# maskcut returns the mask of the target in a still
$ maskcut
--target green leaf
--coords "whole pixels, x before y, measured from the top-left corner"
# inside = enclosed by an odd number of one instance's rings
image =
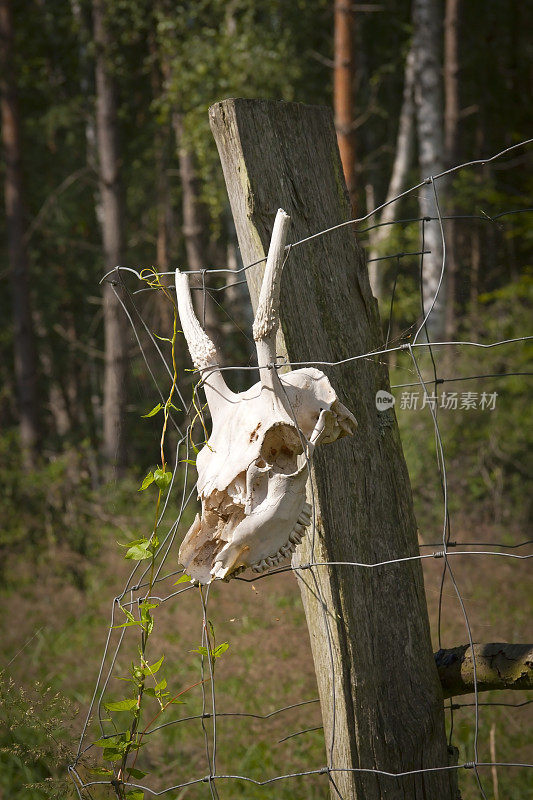
[[[129,711],[137,706],[137,699],[126,699],[121,701],[104,703],[104,707],[109,711]]]
[[[141,415],[143,419],[144,418],[149,418],[155,416],[163,407],[161,403],[159,403],[147,413],[143,415]]]
[[[183,410],[177,407],[172,403],[169,403],[169,407],[178,412],[179,412]]]
[[[132,790],[127,792],[126,791],[126,796],[127,800],[144,800],[144,791],[140,790]]]
[[[167,686],[167,681],[168,680],[164,679],[158,683],[156,684],[155,691],[160,694]]]
[[[125,555],[125,559],[136,560],[144,560],[152,557],[153,553],[153,542],[147,539],[142,539],[135,542],[130,546]]]
[[[148,635],[152,632],[154,624],[153,618],[148,610],[143,610],[141,614],[141,625],[143,629]]]
[[[130,776],[131,777],[138,779],[145,777],[148,773],[139,769],[135,768],[127,768]]]
[[[148,687],[144,689],[144,694],[151,697],[155,698],[156,697],[156,693],[155,689],[151,687]]]
[[[217,646],[213,652],[213,656],[216,658],[220,657],[229,647],[229,643],[228,642],[224,642]]]
[[[121,739],[120,735],[112,735],[114,736],[104,737],[94,742],[94,745],[98,747],[107,748],[118,745]]]
[[[196,460],[190,459],[183,459],[178,462],[180,463],[185,463],[189,464],[193,466],[196,466]]]
[[[168,471],[159,468],[154,471],[154,480],[161,491],[166,490],[170,484],[172,480],[172,472]]]
[[[188,582],[191,580],[191,576],[187,575],[188,574],[184,574],[172,585],[177,585],[183,583]]]
[[[146,676],[154,674],[159,670],[162,664],[164,659],[164,655],[156,662],[150,666],[148,664],[143,668],[143,672]]]
[[[103,750],[103,758],[105,761],[114,762],[122,757],[122,751],[118,749],[111,748],[107,748]]]
[[[137,626],[141,624],[139,621],[132,621],[134,622],[129,622],[112,626],[112,629],[117,629],[129,627],[133,626]]]
[[[148,488],[154,481],[154,476],[152,472],[153,471],[150,471],[143,480],[140,488],[139,491],[142,491]]]
[[[198,648],[190,650],[189,652],[194,653],[196,653],[200,655],[207,656],[209,655],[207,648],[203,646],[199,646]]]

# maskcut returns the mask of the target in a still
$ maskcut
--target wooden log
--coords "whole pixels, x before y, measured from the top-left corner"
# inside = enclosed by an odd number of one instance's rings
[[[525,689],[533,689],[533,644],[490,643],[473,645],[476,668],[477,687],[478,691],[510,689],[518,690]],[[454,648],[440,650],[434,655],[445,699],[474,692],[474,661],[470,645],[464,645]]]
[[[360,769],[396,772],[448,766],[441,687],[433,657],[420,561],[416,560],[370,569],[351,566],[312,567],[297,572],[308,624],[322,710],[330,781],[345,800],[413,800],[417,798],[454,799],[454,771],[423,772],[399,778],[353,771]],[[265,101],[227,100],[210,108],[210,123],[218,146],[244,264],[249,264],[266,255],[277,208],[282,207],[291,216],[290,243],[351,217],[331,113],[328,108]],[[378,358],[367,358],[335,367],[319,367],[327,372],[342,402],[357,416],[359,432],[317,452],[312,477],[317,533],[308,536],[298,551],[299,563],[344,561],[371,563],[418,554],[417,537],[410,486],[393,409],[378,411],[375,400],[377,390],[389,390],[388,370]],[[289,355],[291,361],[335,361],[371,351],[382,344],[376,302],[371,293],[365,259],[349,226],[292,249],[282,277],[281,316],[283,333],[278,332],[277,353]],[[246,271],[252,303],[257,304],[264,264]]]

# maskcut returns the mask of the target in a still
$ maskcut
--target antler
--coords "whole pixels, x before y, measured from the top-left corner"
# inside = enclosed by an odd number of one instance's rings
[[[274,363],[276,356],[276,334],[279,327],[279,313],[281,278],[284,262],[285,244],[290,223],[290,216],[280,208],[275,219],[257,310],[253,326],[253,335],[256,345],[261,384],[266,388],[277,390],[277,372],[270,366]]]
[[[201,326],[195,314],[192,302],[188,276],[177,269],[175,277],[178,310],[181,324],[192,360],[202,376],[204,388],[212,419],[222,403],[230,399],[234,395],[227,386],[220,370],[217,351],[214,344]]]

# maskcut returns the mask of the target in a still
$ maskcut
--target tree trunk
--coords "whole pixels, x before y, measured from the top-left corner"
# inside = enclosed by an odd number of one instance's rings
[[[167,146],[170,131],[164,126],[157,124],[154,133],[155,186],[156,194],[156,258],[157,268],[161,273],[169,270],[169,255],[172,226],[172,215],[170,199],[170,189],[167,169],[168,169]],[[155,33],[156,19],[153,19],[151,29],[148,35],[148,42],[151,59],[150,73],[152,96],[154,101],[160,100],[162,92],[162,78],[159,63],[159,55]],[[161,330],[171,331],[173,315],[172,307],[161,291],[156,293],[159,322]]]
[[[446,8],[444,26],[444,80],[445,100],[444,123],[444,141],[446,166],[451,168],[458,160],[459,108],[459,24],[460,0],[446,0]],[[456,219],[447,221],[447,262],[446,266],[447,280],[446,321],[446,339],[453,340],[455,329],[455,311],[457,263],[457,228]],[[456,212],[453,196],[449,188],[445,209],[450,216]]]
[[[413,0],[413,42],[415,66],[415,102],[417,122],[420,177],[424,179],[442,172],[444,161],[443,119],[441,77],[441,41],[440,4],[435,0]],[[427,330],[431,340],[442,340],[445,336],[446,280],[445,274],[437,295],[442,269],[443,247],[439,224],[437,220],[424,223],[424,249],[431,252],[423,256],[423,290],[424,316],[433,307],[427,323]],[[429,184],[419,190],[420,217],[437,217],[437,208],[433,185]],[[440,194],[443,190],[442,179],[435,187]]]
[[[356,151],[354,121],[355,63],[354,30],[354,17],[353,4],[348,0],[334,0],[334,103],[335,125],[342,164],[351,204],[351,215],[356,216]]]
[[[184,143],[184,129],[182,116],[177,111],[172,118],[178,152],[180,176],[182,191],[183,231],[187,257],[188,268],[192,270],[202,270],[207,268],[208,264],[207,246],[208,238],[208,227],[200,199],[199,182],[196,172],[193,152]],[[203,291],[193,291],[193,300],[198,318],[212,340],[215,344],[219,343],[219,327],[211,297]],[[191,286],[198,288],[207,285],[208,275],[195,275],[191,281]]]
[[[30,302],[28,257],[24,240],[24,220],[21,154],[21,141],[16,84],[13,63],[13,25],[9,0],[0,0],[0,77],[2,128],[2,139],[5,158],[5,170],[4,185],[12,300],[14,357],[20,437],[23,463],[26,468],[30,468],[39,447],[39,433],[36,382],[36,359],[34,329]]]
[[[363,800],[401,800],[424,798],[454,799],[453,779],[449,771],[424,772],[398,778],[372,774],[372,770],[402,771],[448,766],[442,695],[432,652],[420,561],[416,560],[370,569],[353,566],[305,566],[309,563],[342,561],[372,563],[418,554],[417,535],[409,481],[393,410],[377,411],[375,399],[377,389],[389,389],[387,369],[379,360],[364,359],[325,369],[341,399],[359,419],[359,433],[316,451],[312,473],[316,534],[305,537],[294,561],[308,622],[323,717],[329,776],[344,798]],[[248,264],[266,256],[276,209],[282,206],[291,217],[290,242],[303,238],[348,217],[349,208],[331,115],[326,109],[294,104],[229,99],[210,108],[211,125],[219,150],[244,263]],[[346,227],[292,249],[283,275],[281,297],[282,334],[278,332],[278,354],[288,353],[291,361],[337,361],[378,348],[381,338],[377,306],[371,293],[365,261],[350,227]],[[263,269],[261,265],[246,271],[253,304],[257,304]],[[392,669],[391,656],[401,654],[399,671]]]
[[[117,103],[115,87],[109,64],[110,36],[106,23],[107,0],[93,0],[94,41],[96,50],[95,63],[96,95],[96,127],[98,158],[100,202],[99,213],[102,232],[105,271],[121,264],[124,250],[124,212],[120,174],[120,163],[117,136]],[[103,420],[103,452],[105,461],[112,474],[120,472],[126,463],[125,409],[126,404],[127,346],[125,316],[113,289],[120,294],[120,287],[105,282],[103,292],[104,307],[105,357]]]
[[[391,232],[390,224],[394,221],[398,213],[398,203],[390,202],[401,193],[405,185],[408,171],[411,165],[414,147],[414,57],[412,45],[406,57],[403,97],[398,127],[394,161],[385,202],[389,203],[374,221],[380,223],[383,227],[376,228],[370,237],[371,244],[370,257],[375,259],[379,253],[379,247]],[[383,295],[382,267],[379,262],[374,261],[369,264],[370,283],[375,297],[379,300]]]

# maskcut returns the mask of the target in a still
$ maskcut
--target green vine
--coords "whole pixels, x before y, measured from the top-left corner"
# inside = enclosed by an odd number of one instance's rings
[[[128,675],[119,679],[132,684],[132,696],[118,701],[103,703],[109,713],[132,714],[126,731],[99,739],[94,745],[103,748],[103,759],[113,764],[112,768],[97,768],[91,772],[108,777],[118,800],[144,800],[144,791],[137,789],[127,790],[127,784],[133,779],[141,779],[148,773],[136,768],[138,754],[143,745],[143,738],[155,721],[170,705],[183,702],[180,698],[187,692],[211,679],[216,659],[226,651],[229,645],[225,642],[216,646],[213,627],[209,621],[205,627],[205,645],[191,651],[211,660],[211,676],[195,683],[172,696],[167,689],[167,680],[158,676],[164,660],[164,654],[150,665],[147,655],[148,643],[154,627],[154,611],[160,603],[150,601],[154,584],[155,562],[159,547],[158,531],[159,515],[162,498],[171,486],[173,475],[167,468],[165,452],[165,441],[171,409],[181,411],[173,403],[178,377],[176,358],[176,342],[178,331],[178,315],[175,301],[167,287],[163,286],[155,269],[141,271],[141,278],[152,288],[161,291],[173,306],[173,325],[171,338],[157,337],[162,340],[170,343],[173,370],[171,387],[166,402],[158,404],[142,417],[151,418],[162,412],[163,420],[160,442],[160,464],[143,479],[139,491],[144,491],[154,484],[157,488],[152,535],[131,541],[126,546],[125,558],[133,561],[150,560],[147,592],[138,603],[139,614],[137,619],[132,611],[119,603],[119,607],[125,617],[125,621],[112,627],[117,628],[140,627],[139,661],[131,664]],[[147,697],[155,699],[159,706],[157,712],[141,730],[142,701]],[[207,441],[207,432],[195,385],[192,403],[196,413],[191,430],[196,419],[200,420]],[[176,583],[188,581],[190,576],[182,575]],[[198,451],[191,439],[194,451]],[[133,755],[131,764],[127,761]]]

